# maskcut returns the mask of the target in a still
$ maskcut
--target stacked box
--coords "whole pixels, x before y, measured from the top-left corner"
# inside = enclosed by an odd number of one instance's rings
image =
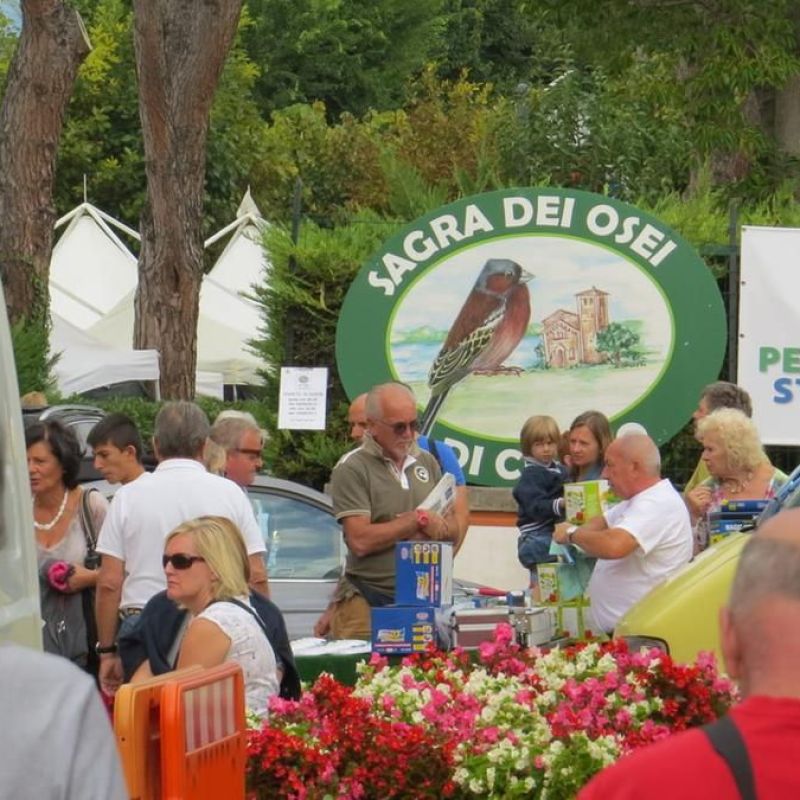
[[[731,533],[739,531],[744,527],[751,524],[766,506],[768,502],[767,500],[723,500],[719,511],[708,513],[709,536],[711,545],[727,537]]]
[[[601,479],[596,480],[564,484],[565,514],[566,520],[572,524],[581,525],[589,520],[606,512],[617,499],[610,491],[608,481]]]
[[[444,542],[420,541],[405,541],[397,543],[395,550],[396,584],[395,605],[428,606],[439,608],[453,605],[453,551],[452,544]]]
[[[373,652],[386,655],[391,654],[406,654],[425,651],[430,644],[439,644],[437,633],[436,609],[431,606],[386,606],[371,608],[372,648]]]
[[[739,513],[748,512],[756,516],[768,506],[769,500],[764,499],[758,500],[753,499],[747,500],[743,500],[723,499],[720,504],[720,512],[735,512]]]

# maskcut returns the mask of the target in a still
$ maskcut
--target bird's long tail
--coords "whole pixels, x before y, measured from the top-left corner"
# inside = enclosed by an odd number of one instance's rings
[[[439,394],[434,395],[430,398],[421,418],[420,429],[420,435],[428,436],[434,424],[439,411],[449,392],[449,388],[446,388]]]

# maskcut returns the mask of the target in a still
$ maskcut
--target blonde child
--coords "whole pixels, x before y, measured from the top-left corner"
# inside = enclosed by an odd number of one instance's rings
[[[536,564],[552,562],[557,559],[549,553],[555,523],[561,519],[563,510],[563,486],[566,476],[566,469],[556,459],[561,436],[556,422],[551,416],[532,416],[524,424],[520,433],[520,443],[525,465],[513,495],[518,505],[518,557],[523,566],[530,570],[530,587],[535,600],[539,598]]]

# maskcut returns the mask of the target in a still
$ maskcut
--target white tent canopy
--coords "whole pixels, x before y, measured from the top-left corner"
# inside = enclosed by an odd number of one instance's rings
[[[139,234],[88,203],[84,202],[56,222],[56,230],[68,221],[68,226],[53,248],[49,280],[51,300],[51,313],[81,330],[86,330],[110,311],[137,284],[137,259],[116,234],[115,229],[137,239]]]
[[[110,348],[90,335],[54,314],[51,314],[50,349],[52,354],[60,356],[53,371],[59,389],[65,396],[128,381],[158,381],[160,376],[158,352],[154,350],[138,350]]]
[[[51,313],[59,335],[51,346],[54,351],[63,351],[62,369],[79,364],[78,347],[108,348],[107,361],[123,363],[120,353],[132,353],[135,290],[138,278],[136,259],[117,234],[118,230],[138,242],[138,233],[86,202],[57,221],[56,227],[69,224],[54,248],[50,279]],[[205,247],[230,234],[230,239],[214,267],[201,284],[198,330],[197,392],[222,397],[222,384],[261,384],[257,371],[263,364],[250,350],[247,342],[256,336],[262,321],[259,306],[241,295],[252,292],[253,284],[263,281],[267,267],[260,241],[265,224],[247,190],[235,220],[208,240]],[[90,344],[79,345],[73,339],[68,346],[64,338],[65,324],[89,334]],[[62,377],[69,384],[69,374]]]
[[[198,325],[198,347],[197,369],[202,372],[220,373],[225,384],[260,384],[256,371],[261,365],[259,359],[248,350],[245,341],[255,335],[259,320],[256,306],[224,290],[206,277],[201,285],[200,310]],[[134,324],[134,293],[130,292],[109,314],[91,327],[90,332],[94,337],[115,347],[124,347],[132,341]]]
[[[246,297],[252,294],[254,285],[259,285],[263,283],[270,268],[261,243],[266,225],[248,189],[239,207],[236,220],[205,241],[206,248],[230,233],[230,238],[224,250],[207,276],[222,287],[237,295]]]

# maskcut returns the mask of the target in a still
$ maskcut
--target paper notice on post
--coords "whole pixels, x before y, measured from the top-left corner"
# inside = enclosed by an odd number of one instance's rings
[[[454,476],[449,473],[445,473],[431,492],[418,506],[419,509],[430,511],[440,515],[444,515],[452,509],[455,501],[455,493],[456,485]]]
[[[278,422],[278,429],[311,430],[324,430],[326,415],[327,368],[282,367],[280,388]]]

